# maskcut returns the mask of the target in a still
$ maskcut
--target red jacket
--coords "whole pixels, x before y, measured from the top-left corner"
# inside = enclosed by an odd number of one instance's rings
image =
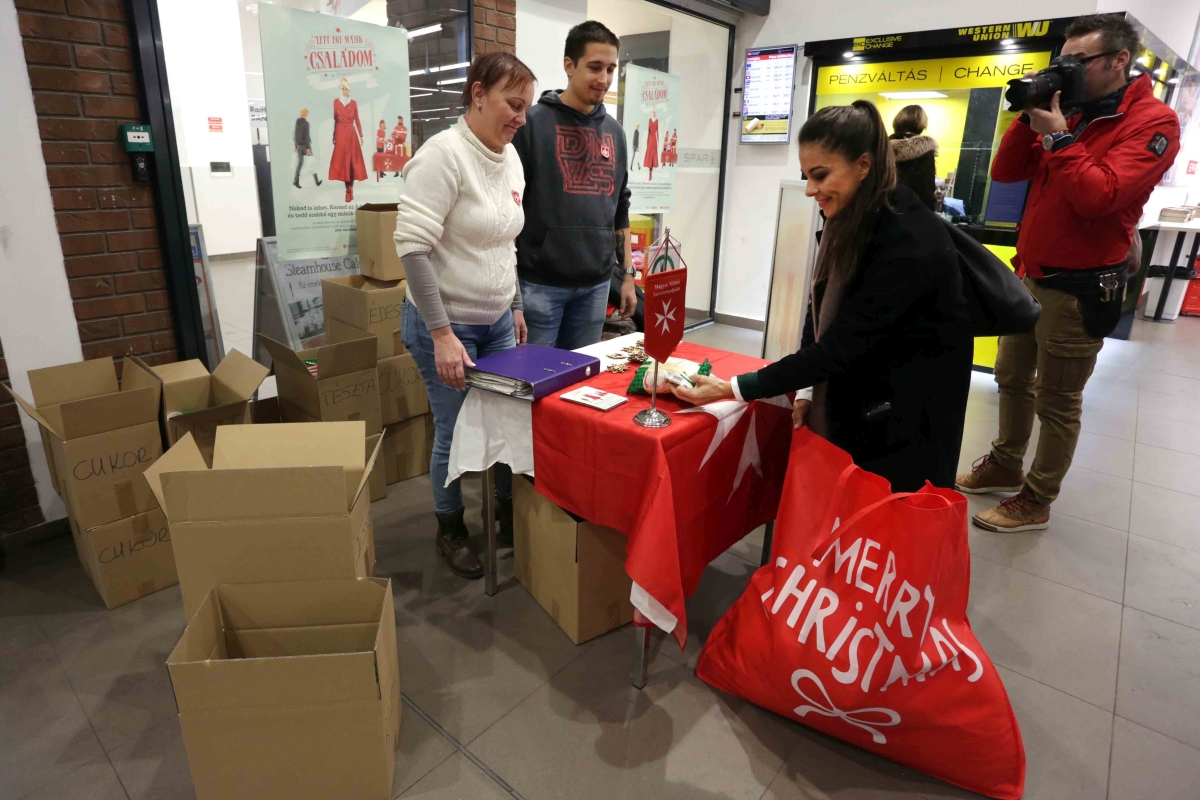
[[[1017,256],[1012,260],[1020,275],[1042,276],[1042,267],[1073,269],[1102,267],[1121,263],[1127,256],[1144,204],[1174,160],[1180,145],[1180,127],[1175,112],[1153,96],[1150,78],[1145,74],[1129,84],[1116,115],[1094,119],[1074,143],[1052,154],[1043,149],[1040,136],[1018,117],[1005,134],[991,168],[992,180],[1008,183],[1032,180],[1023,219],[1018,228]],[[1066,120],[1074,130],[1082,119],[1078,112]]]

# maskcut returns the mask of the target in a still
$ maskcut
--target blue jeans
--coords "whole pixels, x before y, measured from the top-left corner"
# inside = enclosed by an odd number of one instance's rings
[[[592,287],[574,288],[549,286],[521,280],[521,292],[529,343],[571,350],[598,343],[601,339],[608,302],[610,281],[606,280]]]
[[[427,390],[435,427],[435,433],[430,468],[434,505],[436,514],[451,514],[464,509],[460,481],[456,479],[447,487],[448,463],[456,420],[467,392],[455,389],[442,381],[437,374],[433,339],[415,306],[406,301],[403,308],[402,325],[402,338],[415,360]],[[516,347],[512,312],[507,310],[498,321],[491,325],[450,325],[453,331],[473,361],[480,357]],[[512,471],[505,465],[497,464],[495,471],[496,495],[504,499],[512,498]]]

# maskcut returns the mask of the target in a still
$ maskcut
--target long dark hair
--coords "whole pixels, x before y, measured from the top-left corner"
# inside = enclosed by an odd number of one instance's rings
[[[875,104],[865,100],[859,100],[847,106],[831,106],[819,110],[808,119],[801,129],[798,139],[800,145],[813,144],[853,162],[865,154],[871,155],[871,166],[852,200],[824,225],[814,280],[823,281],[834,275],[844,283],[851,279],[868,242],[876,214],[881,208],[891,207],[889,197],[897,183],[895,164],[884,123]]]

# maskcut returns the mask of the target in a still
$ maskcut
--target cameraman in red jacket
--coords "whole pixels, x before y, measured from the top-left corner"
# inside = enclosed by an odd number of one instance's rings
[[[1172,163],[1179,148],[1180,130],[1176,114],[1153,95],[1153,83],[1146,73],[1130,81],[1130,70],[1140,37],[1122,15],[1083,16],[1069,25],[1062,54],[1076,56],[1086,67],[1085,103],[1065,118],[1056,93],[1048,108],[1031,109],[1016,120],[1004,135],[990,172],[998,182],[1032,181],[1013,262],[1029,290],[1042,303],[1042,315],[1033,333],[1001,338],[995,371],[1000,396],[999,433],[990,452],[975,463],[972,472],[958,476],[957,489],[971,493],[1016,492],[1014,496],[974,517],[975,525],[993,531],[1013,532],[1048,528],[1051,506],[1072,461],[1080,431],[1084,387],[1093,370],[1104,339],[1119,322],[1126,281],[1126,264],[1145,202]],[[1037,451],[1028,476],[1021,470],[1035,415],[1042,421]]]

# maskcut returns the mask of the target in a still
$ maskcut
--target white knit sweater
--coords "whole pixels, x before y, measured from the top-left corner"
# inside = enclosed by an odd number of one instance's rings
[[[461,116],[453,127],[430,138],[404,168],[405,192],[400,201],[394,240],[399,256],[428,251],[447,315],[453,324],[492,325],[510,308],[516,291],[515,239],[525,223],[521,204],[525,183],[521,160],[510,143],[500,155],[481,143]]]

